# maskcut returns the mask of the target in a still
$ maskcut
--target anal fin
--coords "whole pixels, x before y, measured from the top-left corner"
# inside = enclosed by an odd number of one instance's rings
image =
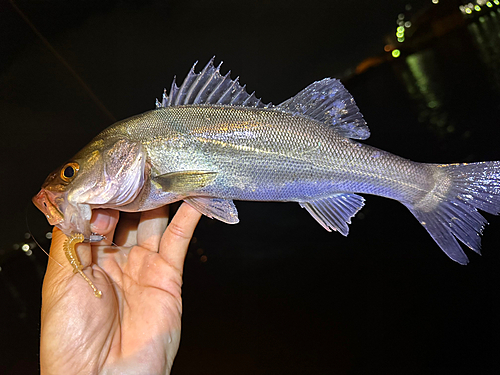
[[[227,200],[218,198],[202,197],[189,197],[184,200],[190,205],[201,213],[211,218],[217,219],[225,223],[231,224],[235,224],[239,222],[238,213],[236,208],[232,200]]]
[[[364,198],[358,195],[350,193],[339,193],[326,198],[305,202],[299,202],[300,206],[306,209],[317,222],[329,231],[335,230],[340,232],[342,235],[347,236],[349,231],[348,224],[352,223],[350,219],[364,206]]]

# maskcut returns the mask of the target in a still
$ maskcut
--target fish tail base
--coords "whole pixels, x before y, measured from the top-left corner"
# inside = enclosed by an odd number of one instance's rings
[[[498,215],[500,211],[500,161],[488,162],[455,164],[435,165],[436,171],[435,175],[436,181],[434,188],[415,204],[405,204],[445,253],[453,260],[461,264],[468,264],[468,259],[457,239],[475,252],[480,254],[482,232],[487,222],[477,209],[493,214]]]

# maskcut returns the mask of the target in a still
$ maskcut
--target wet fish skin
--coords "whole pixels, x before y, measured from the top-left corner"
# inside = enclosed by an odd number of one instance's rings
[[[142,200],[140,205],[133,208],[139,210],[152,209],[159,200],[181,199],[187,196],[212,196],[226,199],[268,201],[303,201],[325,197],[341,192],[353,192],[375,194],[411,204],[420,198],[433,184],[434,167],[410,161],[384,151],[353,141],[325,128],[324,125],[305,118],[271,110],[230,107],[181,106],[160,109],[148,112],[137,118],[109,129],[102,138],[118,139],[126,133],[130,141],[141,143],[150,159],[153,175],[163,175],[183,170],[216,172],[215,178],[211,183],[193,191],[159,192],[151,187],[148,198]],[[165,126],[165,124],[183,124],[179,126]],[[155,134],[153,141],[150,134]],[[154,178],[149,181],[154,185]]]
[[[299,202],[326,230],[336,230],[347,236],[350,220],[363,205],[365,200],[358,193],[373,194],[398,200],[411,211],[449,257],[464,265],[468,260],[456,238],[479,254],[481,233],[486,221],[477,208],[497,215],[500,210],[500,162],[443,165],[414,162],[358,142],[369,137],[369,131],[352,98],[337,80],[327,79],[313,83],[294,97],[275,107],[263,104],[235,81],[219,73],[212,60],[200,73],[190,72],[181,87],[173,84],[169,96],[165,95],[157,109],[119,122],[104,130],[69,162],[78,164],[79,170],[69,179],[64,176],[68,163],[49,176],[34,202],[51,221],[67,233],[80,232],[90,237],[89,221],[92,209],[100,207],[131,211],[144,211],[183,199],[206,215],[230,223],[239,222],[234,200]]]

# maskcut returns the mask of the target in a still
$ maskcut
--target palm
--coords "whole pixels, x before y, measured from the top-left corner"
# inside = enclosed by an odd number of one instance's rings
[[[157,374],[169,372],[180,342],[182,265],[190,238],[200,215],[189,206],[183,205],[162,237],[167,221],[166,209],[156,210],[144,215],[139,223],[128,220],[120,220],[120,226],[115,235],[115,242],[124,243],[119,248],[108,244],[92,246],[93,277],[90,277],[103,294],[101,299],[95,298],[92,291],[78,273],[73,275],[59,248],[66,237],[59,231],[55,229],[51,253],[52,257],[65,267],[59,267],[52,259],[49,263],[43,291],[41,350],[41,368],[44,373],[95,373],[108,372]],[[77,248],[83,265],[90,264],[90,245],[84,244]],[[109,225],[108,239],[112,238],[116,219],[114,215]],[[133,243],[138,243],[125,253],[124,248]],[[86,268],[85,273],[90,276],[90,269]]]

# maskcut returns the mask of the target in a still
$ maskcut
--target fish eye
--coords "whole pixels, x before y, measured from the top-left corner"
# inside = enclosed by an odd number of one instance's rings
[[[72,162],[67,164],[61,169],[61,174],[60,172],[61,179],[65,182],[70,182],[76,175],[79,169],[79,165],[76,163]]]

